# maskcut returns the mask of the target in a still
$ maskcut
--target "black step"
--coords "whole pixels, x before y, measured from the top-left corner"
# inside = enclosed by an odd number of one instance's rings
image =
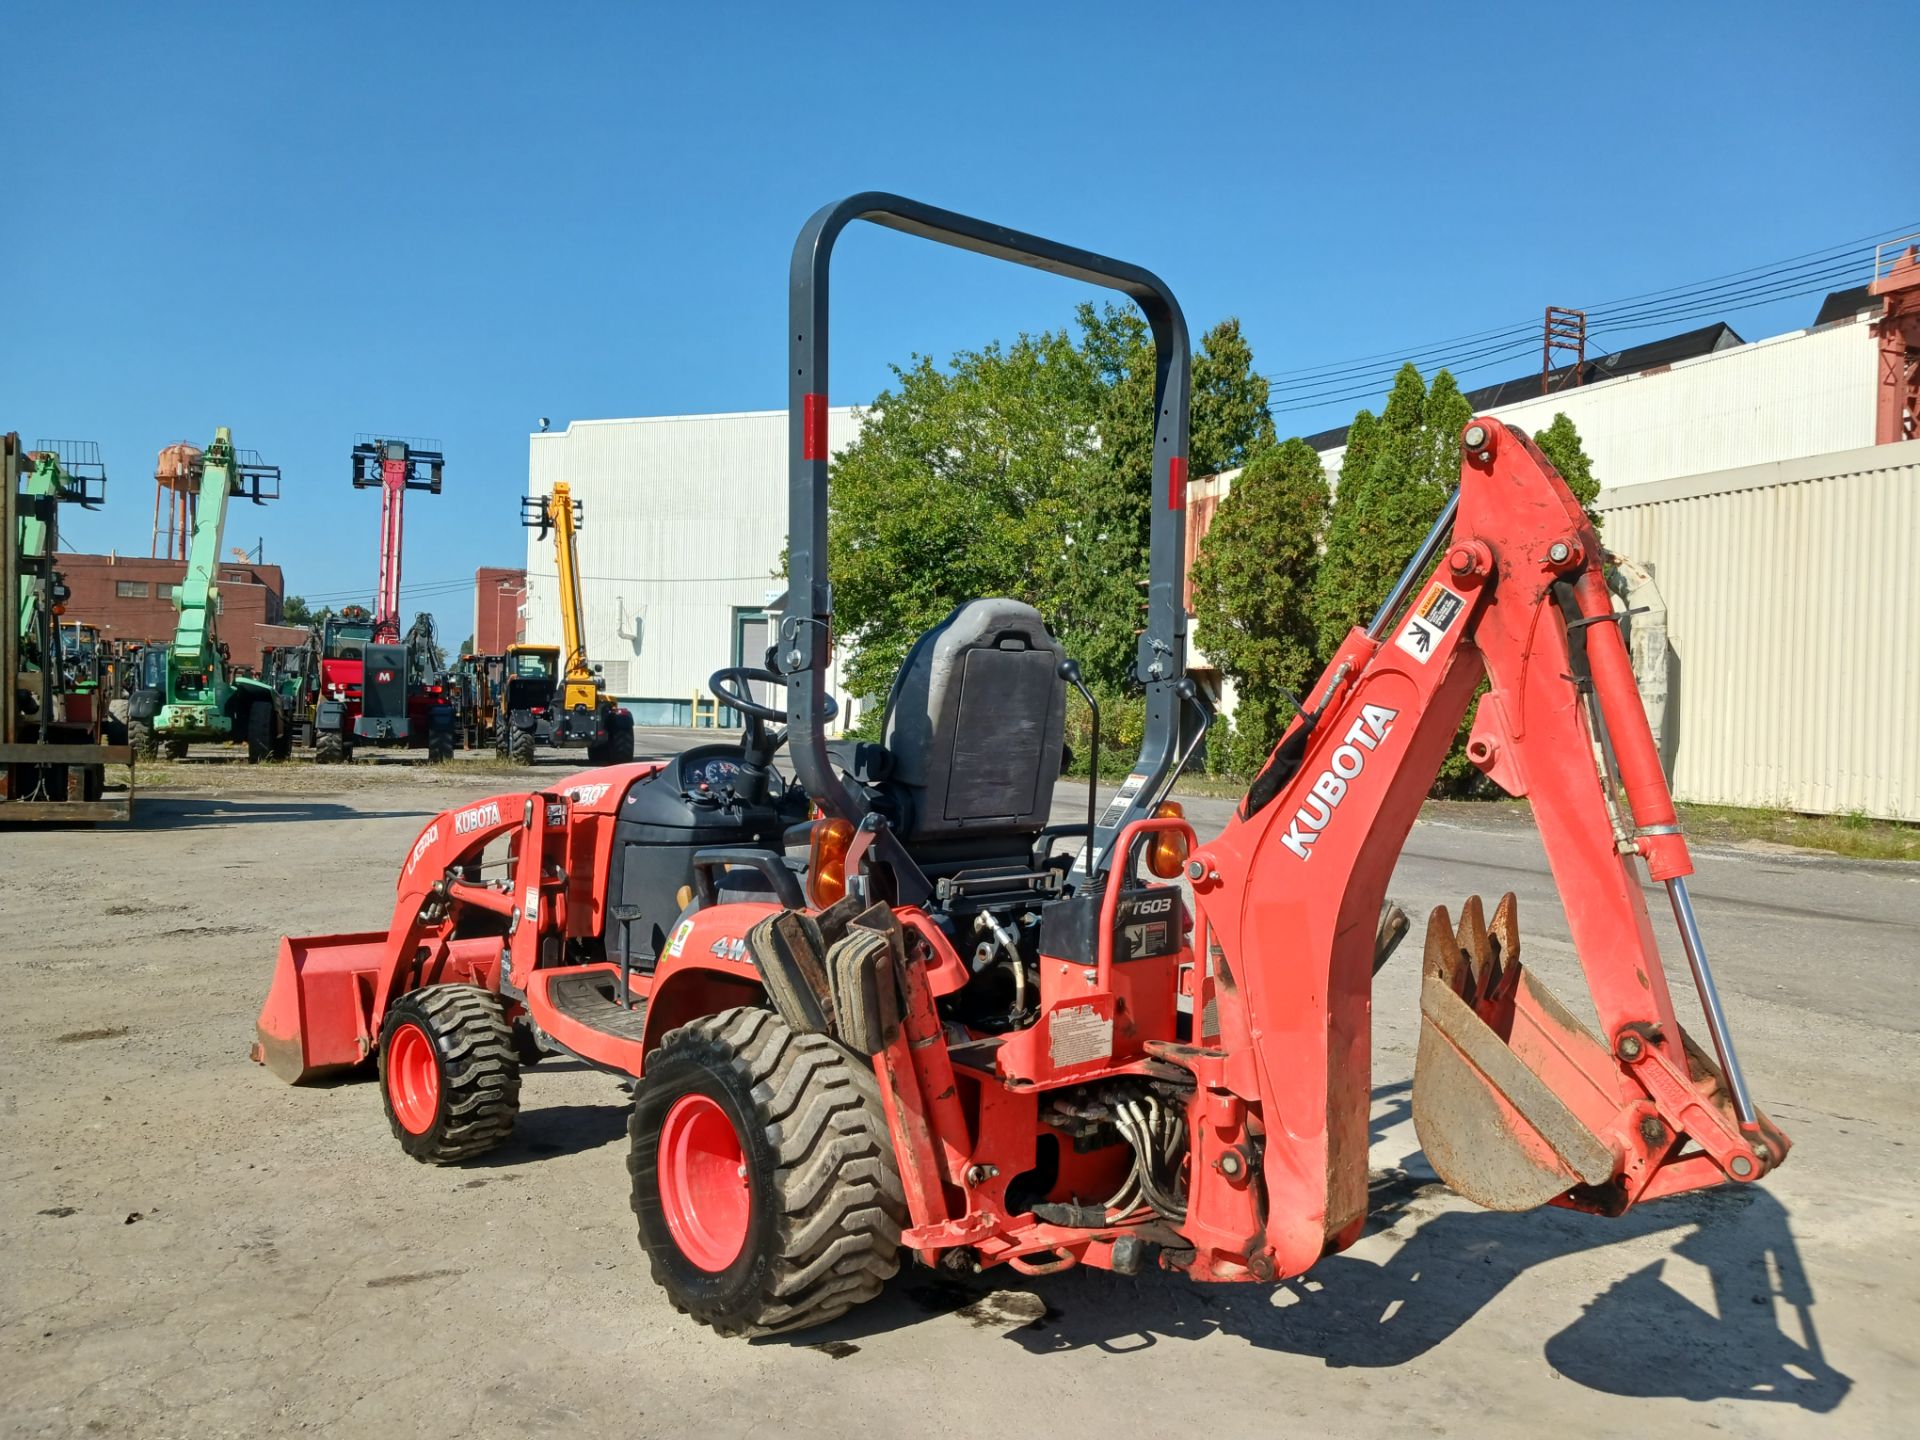
[[[559,976],[548,983],[547,994],[554,1008],[571,1019],[594,1030],[637,1042],[644,1039],[646,1001],[641,997],[632,1008],[622,1007],[618,1001],[619,983],[615,973],[597,971]]]

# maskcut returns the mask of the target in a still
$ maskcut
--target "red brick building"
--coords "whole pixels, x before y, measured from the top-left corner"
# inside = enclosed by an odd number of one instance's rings
[[[178,621],[173,596],[186,571],[186,561],[110,555],[62,554],[57,564],[71,592],[64,619],[97,625],[104,637],[113,641],[160,642],[172,639]],[[281,642],[284,578],[279,566],[236,561],[220,565],[217,579],[221,608],[216,630],[237,663],[256,665],[263,645]]]
[[[479,654],[502,654],[509,645],[524,641],[526,632],[525,607],[527,588],[527,573],[524,568],[480,567],[476,572],[476,589],[473,652]]]

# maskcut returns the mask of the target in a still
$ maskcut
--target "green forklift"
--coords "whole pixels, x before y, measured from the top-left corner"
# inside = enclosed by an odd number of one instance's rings
[[[132,779],[123,793],[110,798],[105,791],[108,764],[132,765],[132,752],[123,745],[102,744],[107,695],[97,681],[94,656],[69,651],[69,640],[78,638],[60,619],[69,593],[55,564],[59,549],[59,512],[68,503],[91,509],[103,502],[105,474],[93,442],[42,441],[29,452],[15,433],[0,435],[0,591],[17,605],[13,621],[0,625],[0,823],[126,820],[132,815]]]
[[[148,647],[139,657],[134,689],[129,699],[129,739],[139,755],[183,758],[195,742],[244,742],[248,763],[287,757],[292,740],[281,696],[268,680],[239,673],[217,631],[221,545],[228,502],[236,497],[260,504],[279,497],[280,468],[263,463],[255,452],[234,450],[229,429],[223,425],[196,464],[199,468],[196,509],[186,571],[173,597],[179,616],[171,644]]]

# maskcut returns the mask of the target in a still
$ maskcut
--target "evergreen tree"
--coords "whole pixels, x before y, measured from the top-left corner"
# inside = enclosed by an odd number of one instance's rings
[[[1599,481],[1593,476],[1591,461],[1585,452],[1577,428],[1565,412],[1556,412],[1550,426],[1534,435],[1535,442],[1558,472],[1598,531],[1601,517],[1591,508],[1600,489]]]
[[[1409,362],[1399,372],[1379,420],[1364,411],[1355,417],[1340,472],[1314,605],[1321,654],[1330,655],[1354,625],[1366,623],[1439,514],[1457,478],[1457,431],[1469,415],[1452,376],[1442,370],[1431,393],[1416,367]],[[1444,464],[1441,458],[1450,442],[1454,459]]]
[[[1255,454],[1218,509],[1192,574],[1197,644],[1237,687],[1232,768],[1256,767],[1277,740],[1292,712],[1286,693],[1300,694],[1315,676],[1316,631],[1311,602],[1319,559],[1319,542],[1327,522],[1329,490],[1318,454],[1300,438]]]
[[[1253,455],[1275,443],[1275,431],[1268,407],[1268,380],[1254,372],[1251,349],[1236,318],[1229,317],[1207,331],[1194,358],[1192,379],[1194,396],[1189,443],[1190,473],[1196,477],[1215,475],[1247,464]]]

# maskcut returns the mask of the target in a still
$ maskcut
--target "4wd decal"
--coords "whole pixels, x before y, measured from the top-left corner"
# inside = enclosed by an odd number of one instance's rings
[[[1397,646],[1424,664],[1439,647],[1440,640],[1466,607],[1463,598],[1438,581],[1433,581],[1408,616],[1395,641]]]
[[[1313,845],[1330,822],[1354,780],[1363,772],[1369,755],[1387,735],[1398,711],[1382,706],[1367,704],[1328,759],[1327,768],[1315,779],[1287,832],[1280,837],[1282,844],[1302,860],[1310,860]]]
[[[464,835],[489,825],[497,825],[502,822],[498,802],[488,802],[455,814],[453,823],[455,834]]]
[[[743,961],[747,954],[746,942],[742,938],[720,937],[710,948],[711,953],[720,958],[733,961]]]

